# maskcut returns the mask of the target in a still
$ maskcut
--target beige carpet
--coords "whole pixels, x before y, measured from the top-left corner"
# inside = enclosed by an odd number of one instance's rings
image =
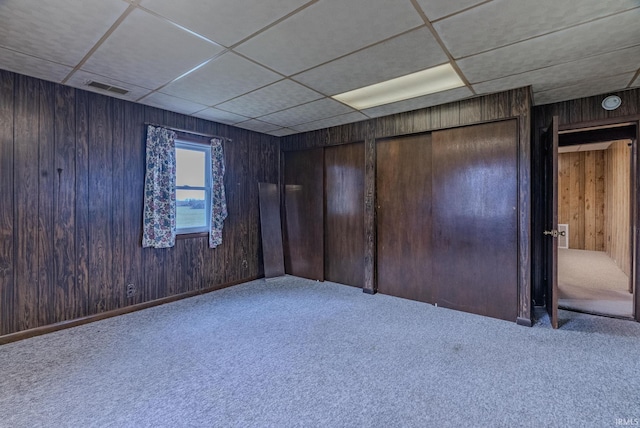
[[[621,317],[633,317],[633,301],[632,294],[628,292],[629,277],[603,252],[569,249],[558,249],[558,268],[559,308],[574,310],[597,314]]]

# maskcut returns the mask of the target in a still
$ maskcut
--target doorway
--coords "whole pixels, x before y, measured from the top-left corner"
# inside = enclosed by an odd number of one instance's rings
[[[632,249],[631,242],[631,153],[632,139],[612,141],[567,144],[558,146],[558,230],[564,232],[558,239],[558,308],[600,315],[624,318],[633,318],[633,288],[631,284]]]
[[[555,117],[541,138],[545,149],[544,178],[546,192],[544,256],[545,260],[546,305],[553,328],[558,328],[558,308],[600,315],[638,320],[638,280],[635,267],[638,261],[636,229],[638,224],[637,195],[638,184],[637,161],[638,119],[634,118],[626,122],[611,120],[559,126]]]

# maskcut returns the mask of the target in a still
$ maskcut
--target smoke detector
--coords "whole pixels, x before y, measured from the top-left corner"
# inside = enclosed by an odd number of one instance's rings
[[[601,106],[602,104],[603,109],[608,110],[614,110],[618,108],[621,104],[622,102],[621,98],[615,95],[611,95],[609,96],[608,96],[603,100]]]

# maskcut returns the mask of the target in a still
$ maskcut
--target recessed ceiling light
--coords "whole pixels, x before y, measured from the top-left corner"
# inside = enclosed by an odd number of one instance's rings
[[[607,97],[603,100],[601,106],[602,104],[603,109],[608,110],[615,110],[621,105],[622,101],[620,97],[613,95]]]
[[[442,65],[400,77],[354,90],[331,97],[356,109],[360,110],[426,95],[464,86],[463,82],[451,64],[447,63]]]

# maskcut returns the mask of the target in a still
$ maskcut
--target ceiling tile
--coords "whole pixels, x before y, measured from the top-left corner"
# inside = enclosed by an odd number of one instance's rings
[[[470,82],[475,83],[494,79],[604,53],[613,50],[640,44],[640,28],[637,24],[640,17],[638,11],[628,12],[571,28],[463,59],[456,61],[459,67]]]
[[[486,1],[487,0],[417,0],[422,9],[431,21],[444,17]]]
[[[241,53],[286,75],[290,75],[312,67],[424,24],[409,0],[325,0],[316,3],[239,46],[236,50]]]
[[[398,102],[371,108],[361,111],[369,117],[377,117],[419,109],[455,101],[470,97],[474,94],[466,87],[462,87],[454,89]]]
[[[245,129],[253,130],[253,131],[265,133],[276,130],[281,128],[280,126],[265,122],[256,119],[252,119],[244,122],[236,123],[235,126]]]
[[[320,129],[351,123],[368,119],[368,117],[361,113],[356,111],[342,115],[336,116],[329,118],[311,122],[306,123],[294,126],[292,128],[298,131],[303,132]]]
[[[52,62],[44,60],[17,52],[6,49],[0,47],[0,68],[6,70],[46,80],[57,82],[62,81],[72,70],[72,68]]]
[[[258,1],[250,0],[219,1],[213,2],[206,0],[142,0],[140,5],[161,15],[209,39],[226,46],[230,46],[236,43],[283,17],[307,3],[310,0],[264,0]],[[229,19],[235,16],[239,19]]]
[[[186,76],[168,85],[160,91],[164,93],[182,97],[197,102],[208,105],[214,105],[238,96],[274,82],[281,79],[281,76],[235,54],[229,52],[222,55],[209,63]]]
[[[274,136],[281,137],[298,133],[298,131],[288,128],[280,128],[275,130],[267,132],[269,134]]]
[[[86,62],[82,68],[83,70],[97,73],[125,82],[152,89],[159,87],[192,69],[224,49],[219,46],[205,41],[161,19],[141,10],[134,10]]]
[[[333,95],[405,75],[447,62],[448,58],[429,30],[425,27],[421,27],[410,32],[394,38],[382,43],[341,58],[293,77],[294,79],[327,95]]]
[[[581,0],[578,8],[574,0],[494,0],[470,10],[435,23],[434,26],[449,50],[455,58],[459,58],[527,39],[618,12],[630,9],[638,6],[637,0]],[[490,32],[486,29],[496,29]]]
[[[134,101],[149,93],[150,89],[143,88],[130,84],[122,82],[102,76],[80,70],[78,70],[67,80],[66,84],[77,88],[98,93],[109,96],[127,100]],[[94,81],[126,89],[130,92],[123,95],[94,88],[86,85],[90,81]]]
[[[636,87],[640,86],[640,75],[635,78],[635,79],[631,84],[630,86],[632,87]]]
[[[629,48],[545,68],[472,85],[477,94],[484,94],[512,89],[525,86],[532,85],[534,91],[542,91],[558,87],[566,86],[579,81],[591,78],[618,74],[636,70],[640,56],[640,46]]]
[[[207,106],[189,101],[184,99],[156,92],[139,101],[144,104],[168,110],[189,115],[207,108]]]
[[[28,0],[2,0],[0,4],[0,46],[5,47],[45,59],[75,67],[107,31],[127,8],[128,4],[120,0],[58,0],[54,1]]]
[[[635,73],[627,73],[619,75],[583,82],[578,84],[539,92],[534,92],[534,101],[535,105],[539,105],[602,94],[617,91],[626,88],[627,84],[633,77]]]
[[[326,98],[298,106],[262,117],[259,119],[285,127],[289,127],[303,123],[319,120],[354,111],[353,109],[330,98]]]
[[[290,80],[283,80],[221,104],[216,107],[235,113],[251,117],[258,117],[312,101],[323,97],[322,95],[312,90]]]
[[[247,117],[224,111],[214,108],[209,108],[193,114],[193,116],[222,123],[229,124],[234,124],[240,122],[245,121],[250,118]]]

